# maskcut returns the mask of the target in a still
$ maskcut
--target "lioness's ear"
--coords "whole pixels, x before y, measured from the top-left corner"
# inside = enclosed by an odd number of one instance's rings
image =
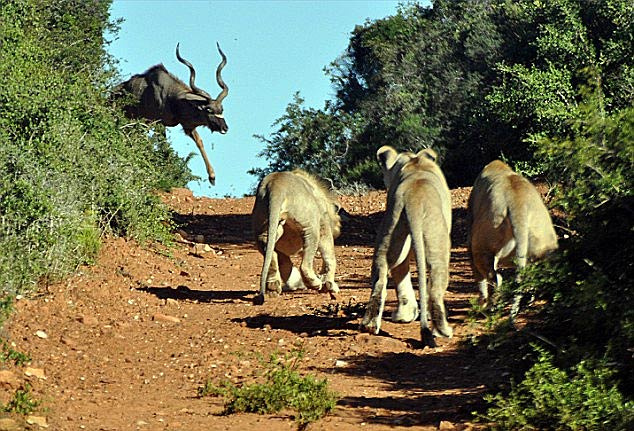
[[[380,165],[383,170],[388,170],[392,167],[395,162],[397,158],[398,154],[396,150],[390,146],[386,145],[378,149],[376,155],[378,161]]]
[[[437,154],[433,149],[429,148],[425,148],[417,153],[417,157],[424,157],[436,163],[438,155]]]

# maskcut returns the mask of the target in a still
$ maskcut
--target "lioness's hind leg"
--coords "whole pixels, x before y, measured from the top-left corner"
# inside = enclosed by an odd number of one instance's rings
[[[385,270],[373,277],[373,288],[372,293],[366,307],[366,311],[360,325],[360,329],[377,334],[380,332],[382,314],[383,314],[384,305],[387,294],[387,270]]]
[[[370,298],[368,302],[365,314],[361,324],[361,328],[373,333],[378,334],[380,330],[382,315],[387,294],[387,290],[389,261],[387,250],[384,252],[379,251],[374,259],[372,267],[372,276],[371,276],[373,288]],[[402,249],[404,244],[401,238],[395,238],[398,240],[393,245],[398,249]]]
[[[490,306],[490,287],[489,276],[497,273],[494,269],[493,257],[478,253],[474,253],[472,257],[472,264],[474,276],[479,288],[479,305],[486,309]]]
[[[289,256],[288,256],[279,252],[278,256],[279,264],[279,268],[283,284],[282,291],[293,291],[306,288],[302,280],[301,274],[300,274],[298,269],[294,267],[291,260]]]
[[[328,229],[326,235],[322,235],[319,248],[323,259],[322,278],[323,283],[322,285],[322,289],[331,293],[339,293],[339,287],[335,281],[336,263],[336,259],[332,237],[332,235]]]
[[[453,331],[447,320],[447,315],[444,300],[444,295],[446,291],[448,283],[448,262],[446,263],[440,263],[432,266],[430,273],[430,300],[432,321],[434,325],[433,334],[445,337],[453,337]]]
[[[300,269],[301,275],[304,283],[308,288],[319,290],[321,287],[321,281],[315,273],[313,265],[315,256],[318,248],[319,226],[315,229],[307,229],[303,235],[303,254]]]
[[[411,275],[409,269],[409,258],[406,258],[402,263],[391,269],[393,279],[396,284],[396,288],[398,301],[397,309],[392,314],[392,322],[407,323],[415,321],[419,314],[419,310],[416,297],[411,280]]]
[[[267,276],[266,290],[266,294],[272,296],[276,296],[282,292],[282,280],[280,276],[279,268],[278,263],[278,252],[273,252],[272,259]]]

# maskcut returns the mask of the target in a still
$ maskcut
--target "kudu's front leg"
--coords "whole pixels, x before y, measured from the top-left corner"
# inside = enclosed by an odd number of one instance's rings
[[[185,132],[190,138],[194,140],[203,158],[206,168],[208,175],[209,181],[211,185],[215,185],[215,173],[207,157],[204,147],[203,142],[199,135],[195,129],[190,130],[184,129]]]

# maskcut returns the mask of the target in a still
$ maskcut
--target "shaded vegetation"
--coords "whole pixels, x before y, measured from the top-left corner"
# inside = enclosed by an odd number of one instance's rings
[[[152,191],[184,184],[192,177],[184,160],[177,157],[161,133],[145,125],[125,121],[106,99],[115,75],[114,61],[106,54],[104,32],[116,33],[117,25],[109,20],[108,11],[111,2],[9,0],[0,0],[0,284],[4,296],[34,289],[38,283],[62,276],[95,256],[103,234],[124,235],[141,240],[166,238],[169,227],[167,212]]]

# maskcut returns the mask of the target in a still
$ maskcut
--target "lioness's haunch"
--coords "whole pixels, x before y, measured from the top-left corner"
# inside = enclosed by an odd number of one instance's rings
[[[497,270],[499,266],[511,266],[515,258],[518,267],[523,268],[529,260],[539,259],[558,248],[557,237],[548,211],[535,187],[526,179],[513,171],[510,167],[500,160],[495,160],[486,166],[476,179],[469,198],[468,207],[471,223],[468,243],[472,258],[474,275],[479,285],[481,305],[489,306],[489,283],[498,287],[503,280]],[[515,308],[519,305],[516,300]]]
[[[340,232],[340,219],[337,213],[336,198],[318,179],[303,171],[298,169],[291,172],[279,172],[270,174],[262,180],[257,189],[256,199],[252,213],[252,222],[258,248],[264,256],[259,292],[254,301],[260,304],[264,302],[265,294],[279,294],[283,290],[293,290],[306,287],[326,290],[333,294],[340,291],[334,279],[336,265],[334,249],[334,238],[338,237]],[[318,249],[321,253],[324,263],[321,278],[316,275],[313,266],[313,260]],[[302,260],[299,272],[293,267],[290,257],[302,251]]]
[[[389,270],[397,286],[398,308],[393,315],[394,321],[409,322],[421,316],[421,338],[425,346],[435,346],[434,335],[452,337],[452,330],[447,321],[444,300],[444,294],[448,284],[450,251],[451,205],[450,193],[444,175],[436,163],[436,153],[428,148],[415,154],[410,152],[397,153],[392,147],[384,146],[377,151],[377,157],[382,168],[385,184],[388,190],[386,211],[377,238],[373,260],[371,278],[373,287],[361,328],[379,334],[385,300],[388,275]],[[409,261],[413,252],[418,269],[419,306],[417,306],[409,269]],[[428,303],[431,307],[432,333],[428,321]],[[427,286],[426,270],[430,266],[430,287]]]

